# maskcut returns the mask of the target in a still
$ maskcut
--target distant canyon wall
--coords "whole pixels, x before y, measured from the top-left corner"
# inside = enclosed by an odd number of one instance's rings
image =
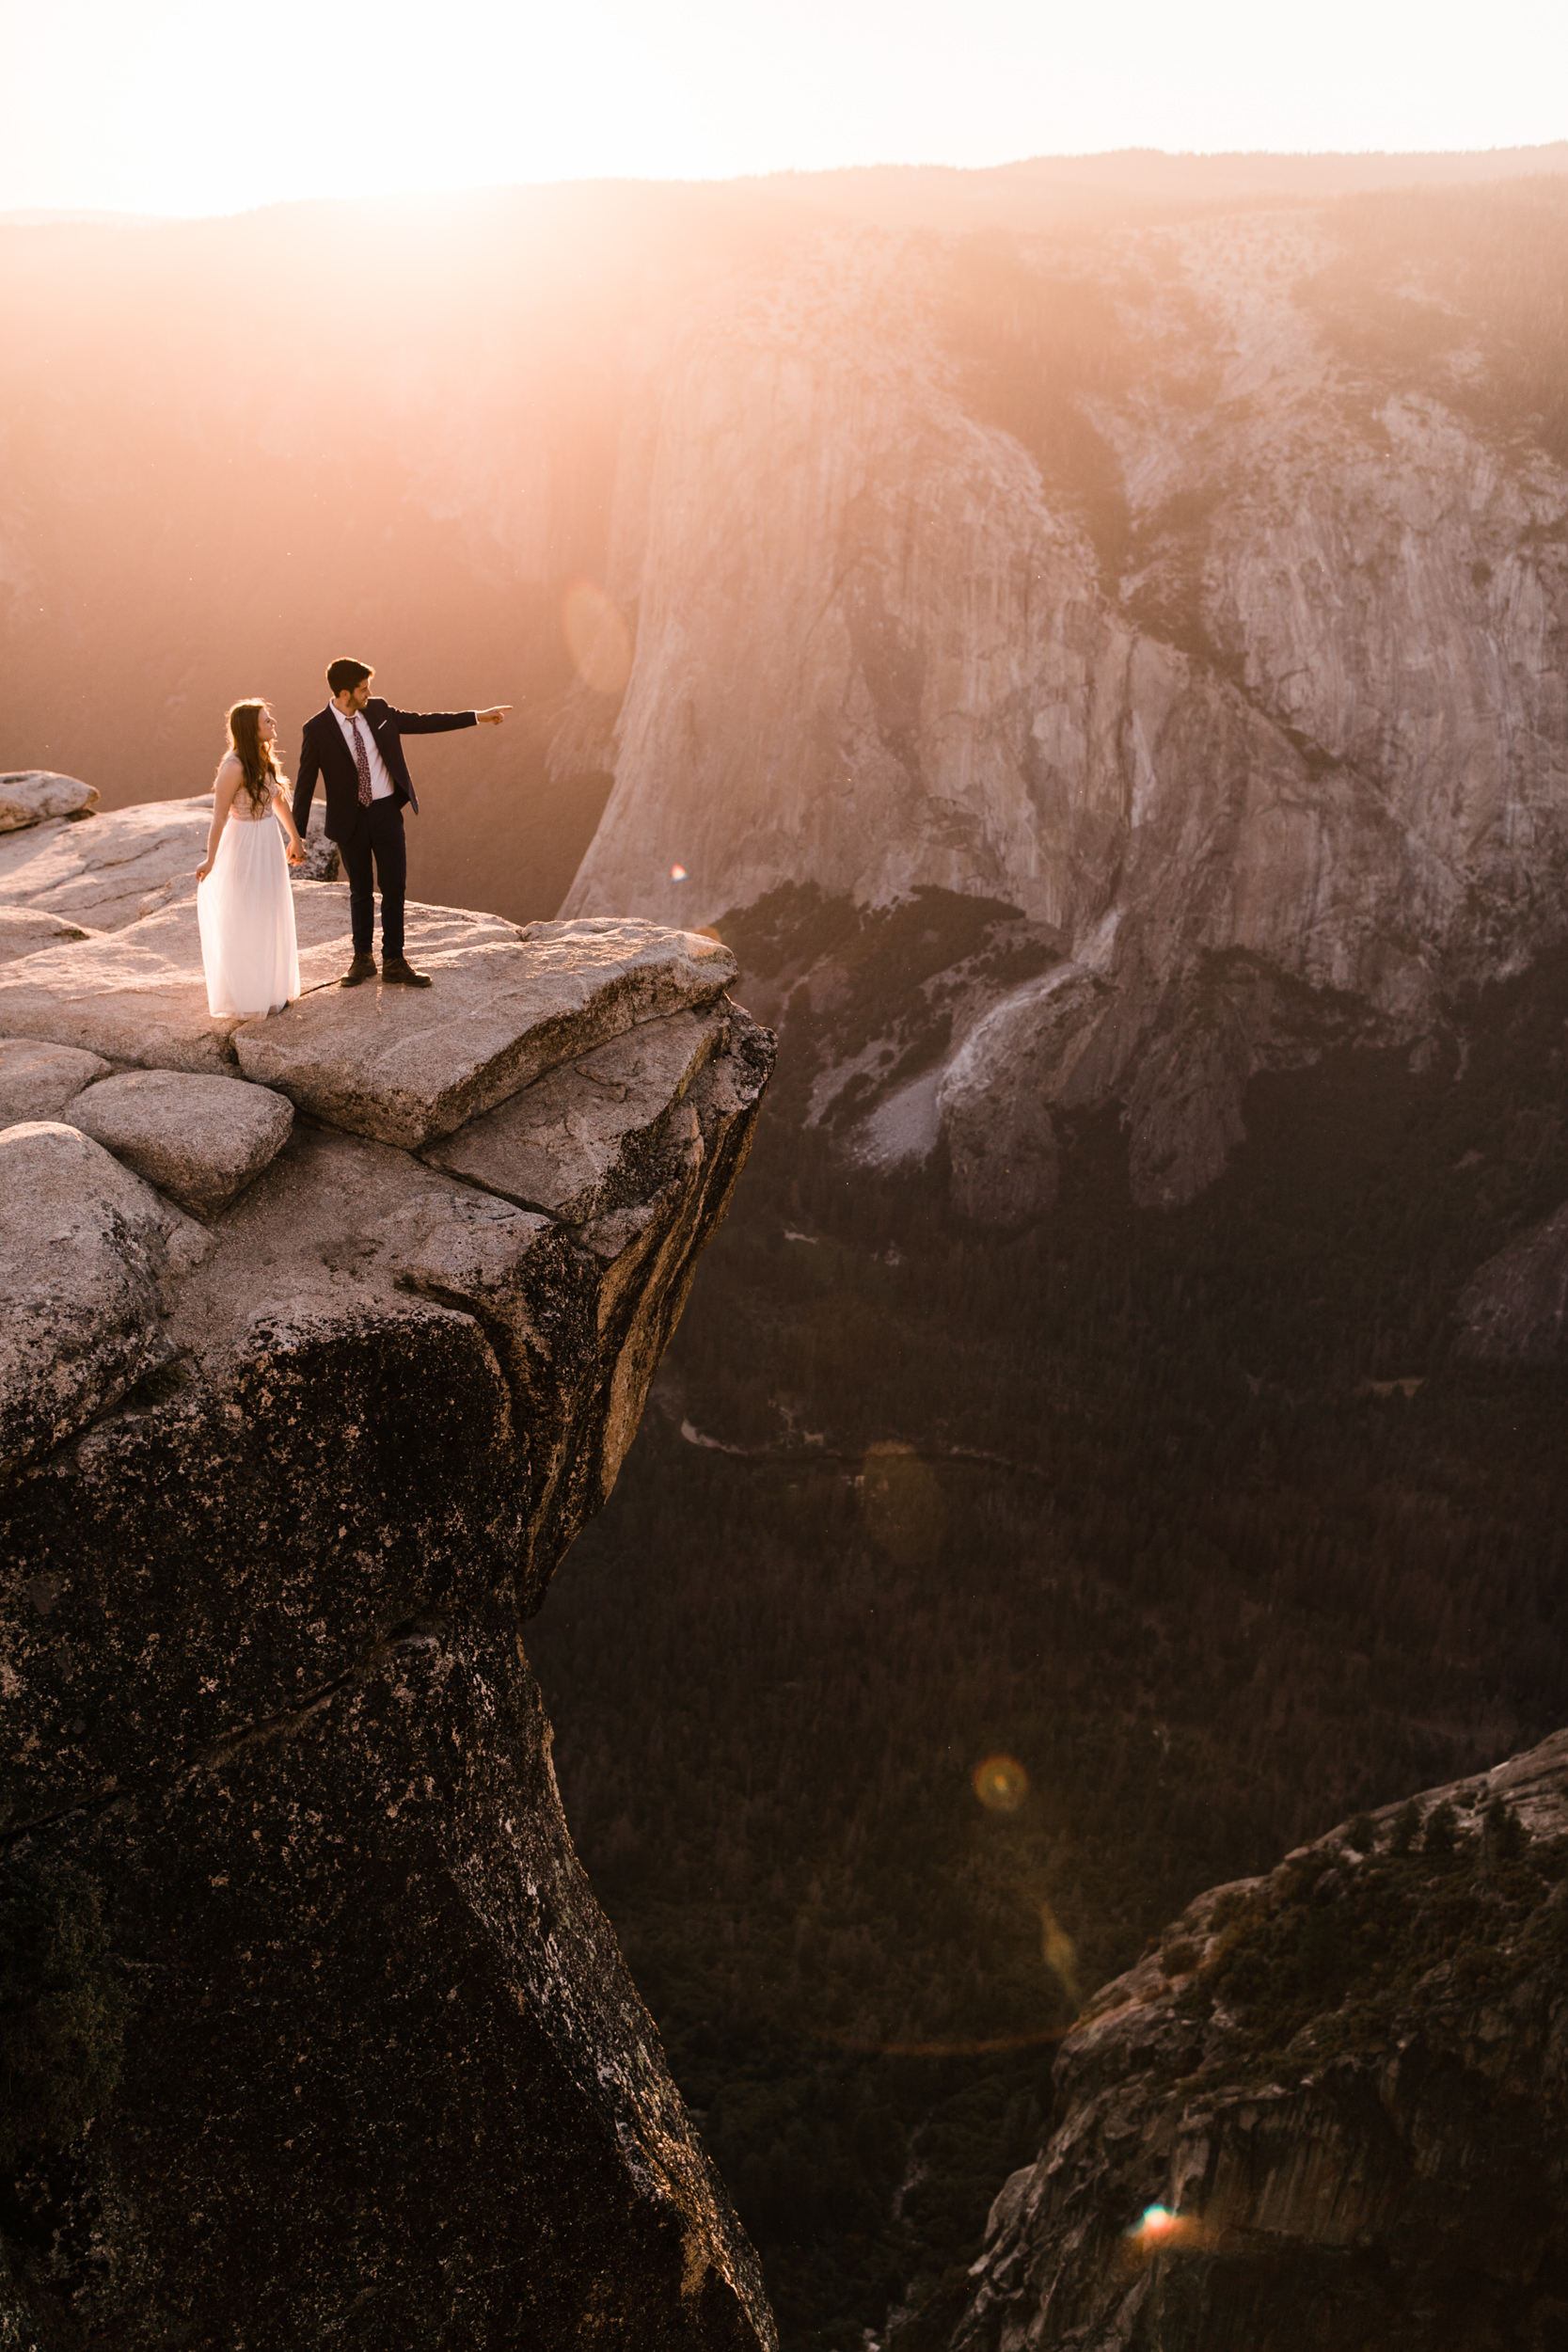
[[[619,712],[583,690],[555,755],[614,769],[614,790],[565,907],[705,920],[800,882],[875,905],[925,885],[1004,898],[1057,934],[1064,967],[990,1009],[948,1073],[948,1129],[969,1100],[1022,1091],[1021,1150],[1047,1104],[1128,1103],[1135,1193],[1149,1200],[1187,1198],[1225,1164],[1247,1076],[1343,1034],[1411,1043],[1430,1035],[1454,989],[1518,969],[1563,928],[1568,766],[1568,476],[1540,447],[1487,430],[1426,381],[1383,382],[1338,353],[1312,291],[1337,252],[1331,226],[1293,212],[1164,227],[1115,238],[1053,283],[983,246],[970,254],[867,232],[827,234],[759,284],[717,286],[649,350],[622,445],[610,544],[610,591],[637,619],[637,660]]]

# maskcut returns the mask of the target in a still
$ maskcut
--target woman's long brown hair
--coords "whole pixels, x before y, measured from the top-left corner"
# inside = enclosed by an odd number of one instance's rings
[[[275,787],[287,783],[277,763],[274,745],[263,745],[259,733],[259,717],[268,707],[261,698],[240,701],[228,711],[227,720],[230,748],[241,763],[245,788],[256,816],[266,814]]]

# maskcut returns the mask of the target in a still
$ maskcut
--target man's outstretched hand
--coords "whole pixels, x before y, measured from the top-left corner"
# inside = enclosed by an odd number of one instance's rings
[[[501,723],[514,706],[508,704],[476,711],[476,720],[482,723]]]

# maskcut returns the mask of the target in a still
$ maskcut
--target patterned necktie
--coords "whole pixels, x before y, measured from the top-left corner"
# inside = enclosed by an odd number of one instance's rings
[[[372,803],[372,778],[365,747],[356,719],[351,723],[354,753],[358,775],[358,802],[363,806],[369,808]]]

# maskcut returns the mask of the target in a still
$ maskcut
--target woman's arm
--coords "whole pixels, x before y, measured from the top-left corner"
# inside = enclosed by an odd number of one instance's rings
[[[290,806],[286,792],[285,779],[277,778],[273,786],[273,814],[283,824],[287,836],[286,855],[290,864],[304,863],[307,852]]]
[[[216,772],[214,787],[214,809],[204,862],[197,873],[198,883],[203,882],[212,870],[221,834],[236,792],[243,780],[243,770],[237,757],[231,753],[225,755]]]

